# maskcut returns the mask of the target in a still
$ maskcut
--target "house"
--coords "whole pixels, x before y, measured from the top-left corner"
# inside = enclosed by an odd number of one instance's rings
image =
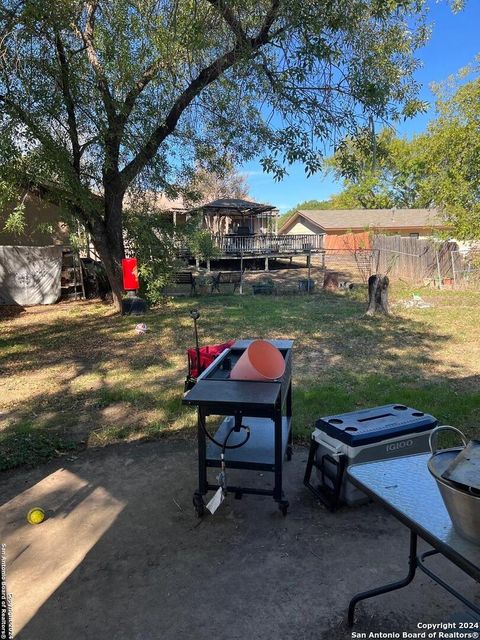
[[[65,221],[66,217],[61,208],[42,199],[32,190],[22,197],[24,207],[22,223],[23,230],[9,231],[5,229],[5,224],[15,205],[12,203],[0,212],[0,305],[18,305],[22,306],[55,303],[61,296],[78,298],[85,297],[82,268],[79,259],[72,251],[72,234]]]
[[[58,206],[46,202],[32,192],[28,192],[23,199],[24,209],[23,219],[24,223],[24,230],[20,233],[13,232],[5,230],[4,226],[8,216],[13,210],[13,204],[0,212],[0,246],[33,246],[37,247],[49,245],[70,245],[68,228],[64,221],[64,216]]]
[[[393,234],[409,237],[419,237],[430,236],[436,232],[445,230],[447,227],[436,209],[363,209],[327,210],[297,210],[283,225],[279,230],[279,234],[316,234],[323,233],[327,234],[326,241],[330,235],[357,234],[364,234],[370,232]]]

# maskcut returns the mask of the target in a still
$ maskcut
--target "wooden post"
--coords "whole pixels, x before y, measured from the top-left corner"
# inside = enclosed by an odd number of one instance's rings
[[[438,249],[435,253],[436,257],[437,269],[439,281],[439,289],[442,289],[442,281],[440,265]]]
[[[265,269],[264,269],[267,273],[269,270],[269,261],[268,257],[265,257]]]
[[[455,289],[456,287],[456,277],[455,266],[455,262],[453,254],[455,252],[451,251],[450,252],[451,259],[452,265],[452,274],[454,286]]]
[[[77,270],[76,259],[76,255],[72,250],[72,262],[73,266],[74,286],[74,298],[76,301],[78,297],[77,294]]]
[[[307,265],[308,269],[307,276],[307,293],[310,293],[311,288],[310,284],[311,280],[311,250],[308,251],[307,260]]]
[[[210,259],[207,259],[206,263],[207,267],[207,272],[210,272]]]

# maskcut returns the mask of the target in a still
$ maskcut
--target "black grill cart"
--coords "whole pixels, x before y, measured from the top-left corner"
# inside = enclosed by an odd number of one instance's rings
[[[231,348],[225,350],[199,377],[195,386],[184,395],[183,404],[197,407],[198,459],[199,485],[192,499],[197,513],[200,518],[205,512],[204,496],[211,490],[215,491],[222,485],[209,482],[207,474],[208,468],[221,468],[222,447],[228,436],[228,447],[224,449],[225,468],[270,472],[274,473],[274,489],[269,489],[227,485],[222,487],[240,499],[244,493],[272,496],[285,516],[289,506],[282,489],[283,460],[292,458],[292,390],[291,381],[293,340],[272,340],[271,343],[279,349],[284,357],[286,366],[284,375],[278,380],[266,382],[230,380],[230,371],[252,341],[242,340],[234,343]],[[207,430],[207,416],[223,416],[215,434],[211,437]],[[246,430],[250,435],[245,437]]]

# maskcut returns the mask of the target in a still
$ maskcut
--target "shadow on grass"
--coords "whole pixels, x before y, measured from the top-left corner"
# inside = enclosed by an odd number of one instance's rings
[[[0,321],[3,322],[17,318],[20,314],[25,313],[25,308],[21,305],[17,304],[5,305],[0,305]]]
[[[26,464],[35,464],[79,446],[104,445],[118,440],[156,437],[165,431],[182,429],[194,424],[194,412],[181,404],[186,366],[185,350],[194,344],[193,329],[188,312],[195,305],[200,311],[199,331],[201,344],[219,343],[231,338],[291,338],[295,339],[294,360],[294,426],[297,437],[307,440],[316,417],[393,402],[410,405],[434,415],[443,422],[451,422],[472,432],[479,420],[480,395],[478,376],[463,377],[460,364],[450,363],[448,375],[438,376],[439,349],[452,338],[454,331],[433,330],[427,319],[398,317],[365,317],[365,290],[359,288],[352,294],[326,294],[283,296],[215,296],[178,299],[144,317],[149,329],[142,337],[134,332],[137,319],[117,316],[99,305],[85,303],[70,305],[52,318],[48,313],[32,314],[32,322],[20,325],[21,334],[13,332],[13,323],[1,337],[0,370],[16,381],[14,387],[19,400],[0,415],[1,432],[0,469]]]

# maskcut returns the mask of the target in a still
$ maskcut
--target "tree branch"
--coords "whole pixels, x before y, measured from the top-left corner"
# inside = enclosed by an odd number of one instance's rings
[[[83,32],[75,23],[71,25],[73,30],[79,39],[83,42],[87,52],[88,59],[95,73],[97,80],[97,85],[103,101],[110,126],[114,125],[117,116],[113,99],[103,67],[98,57],[94,44],[95,15],[98,5],[98,0],[90,0],[87,4],[87,12],[86,25]]]
[[[207,0],[221,15],[237,39],[237,42],[246,44],[248,40],[245,32],[239,20],[234,15],[227,3],[223,0]]]
[[[266,15],[262,26],[259,32],[256,37],[252,39],[252,46],[256,46],[257,42],[262,43],[268,36],[271,28],[274,22],[278,15],[280,3],[280,0],[273,0],[271,5]],[[280,30],[276,32],[276,35],[282,31]]]
[[[57,52],[57,56],[60,67],[61,85],[64,102],[67,113],[68,126],[70,139],[72,147],[73,165],[74,169],[79,176],[80,174],[80,168],[81,150],[79,142],[77,123],[75,111],[75,105],[70,85],[69,67],[64,47],[59,32],[55,31],[55,41]]]
[[[97,208],[99,213],[104,207],[103,198],[90,192],[91,206],[88,212],[84,207],[79,206],[79,202],[66,190],[59,185],[52,183],[42,182],[34,180],[30,182],[28,186],[29,190],[35,190],[44,199],[58,206],[67,203],[68,206],[72,208],[84,224],[89,226],[94,222],[102,222],[101,215],[92,216],[92,211]]]
[[[205,88],[220,77],[223,73],[234,65],[245,54],[245,43],[237,40],[237,44],[229,51],[220,56],[213,62],[202,70],[190,83],[177,99],[164,120],[152,133],[138,154],[123,169],[120,174],[125,189],[155,155],[160,145],[174,130],[183,112],[199,94]],[[271,5],[256,36],[247,40],[251,54],[269,42],[271,36],[270,29],[277,17],[280,0],[273,0]],[[220,0],[220,3],[214,2],[214,6],[219,4],[219,10],[227,11],[227,15],[231,13]],[[273,35],[277,35],[281,30],[277,30]]]
[[[56,165],[64,168],[64,176],[66,184],[69,185],[70,191],[64,187],[57,186],[56,189],[64,194],[68,194],[69,201],[82,208],[85,215],[91,219],[98,217],[98,208],[92,205],[93,201],[92,198],[93,194],[86,188],[73,168],[68,151],[63,147],[57,144],[48,131],[44,130],[25,109],[5,95],[0,95],[0,102],[4,104],[6,112],[10,115],[19,120],[26,126],[44,148],[51,156],[55,157]]]
[[[127,94],[122,108],[121,119],[123,126],[132,111],[136,100],[145,88],[155,77],[162,66],[162,62],[161,59],[157,59],[145,69],[143,73],[132,89]]]

